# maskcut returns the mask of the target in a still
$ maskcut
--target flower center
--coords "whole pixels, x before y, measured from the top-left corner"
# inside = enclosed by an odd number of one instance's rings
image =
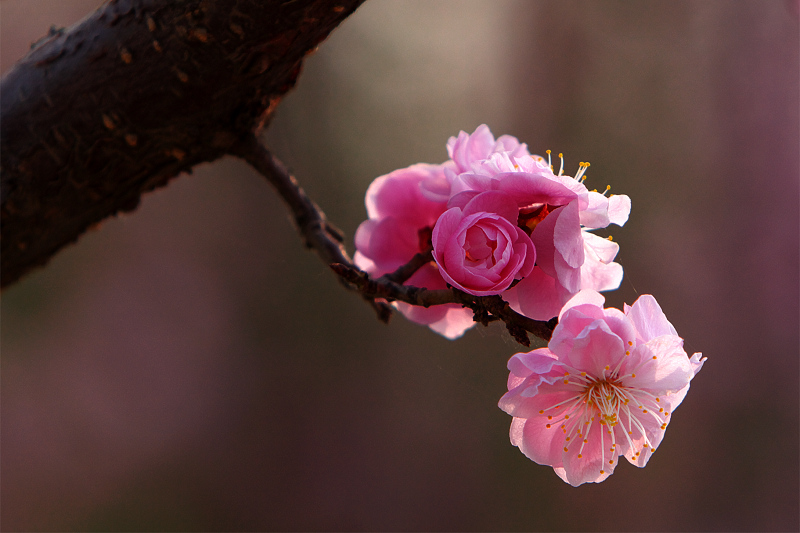
[[[568,367],[561,382],[554,384],[559,389],[574,392],[568,398],[539,412],[540,416],[551,412],[547,417],[546,429],[560,428],[564,436],[564,452],[569,452],[571,446],[578,447],[577,459],[583,458],[584,449],[591,439],[599,439],[600,462],[600,474],[604,474],[604,464],[613,465],[617,456],[627,452],[617,450],[617,440],[627,444],[627,448],[632,451],[634,461],[641,453],[655,450],[645,428],[644,421],[651,417],[657,421],[662,431],[666,428],[669,412],[665,411],[659,398],[644,390],[626,385],[626,379],[636,377],[635,373],[620,375],[618,366],[613,371],[607,365],[601,375],[595,377]],[[595,434],[591,432],[596,423],[600,426]]]
[[[587,407],[594,405],[599,412],[602,422],[605,422],[608,426],[613,427],[617,425],[620,406],[621,404],[627,404],[628,400],[625,397],[625,393],[618,380],[610,381],[603,380],[590,385],[586,390],[584,394]]]
[[[467,231],[467,235],[464,246],[466,259],[475,263],[486,263],[487,268],[493,266],[496,262],[494,257],[494,253],[497,248],[497,240],[490,239],[482,229],[478,227],[472,227]]]
[[[536,204],[530,207],[520,209],[518,221],[518,226],[530,236],[538,224],[545,219],[545,217],[556,209],[562,206],[554,206],[547,204]]]

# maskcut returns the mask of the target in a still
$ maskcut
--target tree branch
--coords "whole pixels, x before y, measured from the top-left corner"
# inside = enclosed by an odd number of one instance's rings
[[[391,280],[391,274],[375,279],[357,268],[346,264],[331,264],[331,268],[340,276],[351,284],[353,288],[368,297],[384,299],[388,301],[400,301],[413,305],[427,307],[446,304],[459,304],[472,310],[474,314],[474,320],[484,325],[497,320],[504,322],[508,331],[516,341],[525,346],[530,346],[527,332],[548,342],[557,323],[556,319],[549,321],[536,321],[516,312],[499,295],[485,296],[475,296],[453,288],[437,290],[430,290],[417,287],[399,284]]]
[[[142,193],[166,184],[174,176],[229,153],[235,144],[265,127],[282,96],[294,86],[305,57],[364,0],[111,0],[77,25],[65,31],[53,31],[0,80],[0,193],[1,197],[0,285],[7,286],[32,268],[45,262],[65,245],[76,240],[90,226],[115,213],[135,209]]]
[[[340,264],[352,269],[358,270],[348,255],[344,246],[342,232],[328,221],[324,213],[307,195],[285,166],[263,146],[255,135],[251,135],[231,147],[230,153],[243,159],[268,180],[291,210],[297,227],[307,248],[314,249],[325,264]],[[366,297],[382,321],[387,323],[392,313],[391,307],[370,297]],[[349,286],[345,279],[340,277],[345,286]]]
[[[348,287],[358,291],[371,303],[381,320],[388,321],[392,310],[386,301],[400,301],[423,306],[458,304],[473,309],[475,320],[484,324],[500,319],[518,342],[529,346],[527,332],[548,340],[555,324],[531,320],[512,310],[499,296],[478,297],[456,290],[429,290],[403,285],[420,267],[432,260],[430,251],[418,255],[396,271],[374,280],[357,268],[346,253],[342,236],[279,161],[257,141],[257,133],[268,123],[281,97],[295,85],[304,57],[364,0],[261,0],[110,0],[84,21],[68,30],[52,31],[0,81],[0,184],[1,188],[0,285],[7,286],[35,266],[43,264],[63,246],[76,240],[88,227],[117,212],[135,209],[142,193],[164,185],[180,172],[190,172],[193,166],[229,154],[243,158],[268,179],[290,208],[307,247],[314,249]]]
[[[341,232],[329,223],[321,209],[307,196],[296,180],[281,162],[253,136],[235,145],[231,152],[247,161],[272,184],[293,213],[294,219],[307,247],[315,250],[323,262],[329,265],[349,289],[359,291],[375,308],[381,320],[388,321],[392,309],[382,301],[401,301],[413,305],[426,307],[448,304],[458,304],[472,309],[475,321],[485,324],[498,320],[503,321],[510,334],[522,345],[530,346],[527,332],[548,341],[555,326],[555,321],[545,322],[533,320],[516,312],[499,296],[475,296],[455,289],[431,290],[402,284],[420,268],[433,260],[430,250],[417,254],[397,270],[374,280],[354,264],[345,250]]]

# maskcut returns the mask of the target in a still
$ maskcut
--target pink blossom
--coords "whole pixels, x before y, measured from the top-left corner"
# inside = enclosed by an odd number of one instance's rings
[[[583,182],[589,163],[581,163],[575,178],[563,174],[563,158],[557,175],[548,159],[528,154],[527,148],[513,137],[503,136],[496,141],[487,127],[483,124],[470,135],[462,131],[458,137],[449,139],[448,150],[454,164],[444,172],[449,183],[450,207],[457,196],[492,191],[504,192],[515,200],[519,209],[518,225],[529,233],[538,255],[533,277],[524,279],[503,296],[516,310],[536,320],[547,320],[557,315],[564,303],[581,289],[610,290],[618,287],[623,277],[622,267],[613,261],[618,250],[617,245],[591,234],[587,230],[603,228],[612,223],[623,226],[630,211],[630,199],[624,195],[609,196],[587,189]]]
[[[416,253],[423,252],[431,247],[430,239],[435,222],[446,209],[446,200],[437,199],[430,191],[436,191],[449,186],[444,176],[445,165],[418,164],[407,168],[397,170],[375,179],[368,189],[366,197],[367,212],[370,218],[362,223],[356,232],[356,251],[354,259],[357,266],[373,276],[380,276],[393,271],[410,260]],[[459,337],[474,324],[472,312],[457,305],[451,304],[427,308],[411,306],[397,301],[394,306],[411,321],[428,326],[435,331],[450,339]],[[409,279],[405,284],[430,289],[443,289],[447,286],[434,262],[424,266]]]
[[[503,135],[496,140],[487,125],[483,124],[477,127],[475,131],[471,134],[461,131],[457,137],[450,137],[447,143],[447,150],[451,160],[456,164],[456,174],[473,170],[473,164],[479,164],[488,159],[494,154],[507,154],[514,157],[530,155],[525,144],[519,142],[517,138],[509,135]]]
[[[697,352],[690,359],[683,348],[683,342],[652,296],[645,294],[623,312],[613,308],[603,309],[604,298],[593,290],[583,290],[571,299],[560,313],[559,322],[547,347],[514,355],[509,361],[508,392],[500,399],[499,406],[513,417],[510,433],[511,442],[533,461],[552,467],[563,480],[575,486],[588,482],[601,482],[613,473],[620,455],[633,464],[643,468],[660,443],[673,412],[685,397],[691,380],[706,360]]]
[[[452,198],[451,205],[456,204],[440,216],[434,228],[432,238],[433,256],[439,266],[442,277],[454,287],[474,295],[485,295],[498,294],[508,288],[514,280],[527,276],[533,268],[536,255],[533,244],[527,234],[517,226],[518,209],[513,199],[506,194],[496,191],[489,191],[475,195],[468,193]]]
[[[431,231],[437,219],[446,209],[446,201],[431,200],[422,192],[421,183],[436,183],[444,178],[442,165],[417,164],[410,167],[393,171],[389,174],[376,178],[368,188],[365,201],[369,219],[361,224],[356,233],[356,264],[371,274],[380,275],[394,270],[408,261],[427,246]]]
[[[369,187],[366,200],[369,219],[360,225],[356,235],[356,265],[376,276],[393,271],[432,243],[436,264],[428,265],[408,284],[425,282],[424,288],[444,288],[447,284],[476,295],[500,294],[517,311],[535,320],[548,320],[558,314],[564,304],[581,289],[610,290],[619,286],[623,275],[622,267],[613,261],[619,249],[617,244],[593,235],[589,230],[627,222],[631,200],[625,195],[609,196],[588,190],[583,183],[588,163],[581,163],[575,178],[563,174],[563,159],[557,175],[548,159],[531,155],[524,144],[508,134],[495,139],[487,125],[480,125],[471,135],[463,131],[448,140],[447,149],[451,159],[442,165],[418,164],[380,177]],[[418,309],[402,304],[395,304],[408,317],[442,332],[461,331],[470,324],[467,320],[469,311],[452,306],[445,309]],[[453,315],[461,317],[453,323]]]

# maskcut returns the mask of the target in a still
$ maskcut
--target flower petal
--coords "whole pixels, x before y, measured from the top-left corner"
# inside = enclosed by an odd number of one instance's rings
[[[585,227],[589,229],[605,228],[610,223],[609,216],[609,199],[605,196],[595,191],[591,191],[587,193],[588,205],[586,209],[580,212],[580,223]]]
[[[581,331],[575,338],[572,348],[563,360],[574,368],[584,370],[595,376],[602,376],[606,366],[614,368],[625,354],[625,347],[621,338],[612,332],[604,320],[595,320]]]
[[[560,285],[556,279],[548,275],[540,268],[536,267],[532,269],[531,273],[514,286],[503,293],[503,297],[514,310],[534,320],[549,320],[557,315],[571,294]]]
[[[550,178],[548,174],[552,177],[552,172],[549,168],[538,173],[524,172],[513,172],[501,173],[496,176],[498,183],[498,189],[512,196],[520,207],[524,207],[539,203],[559,206],[568,204],[577,197],[576,193],[561,182]]]
[[[596,483],[601,482],[611,475],[616,467],[619,451],[610,451],[611,439],[607,433],[607,426],[594,422],[585,438],[588,442],[584,444],[582,450],[579,442],[569,446],[567,452],[563,452],[562,462],[563,466],[561,474],[557,468],[556,473],[565,481],[574,487],[589,482]]]
[[[680,337],[673,335],[664,335],[638,345],[633,352],[634,361],[640,361],[635,370],[636,378],[627,378],[626,382],[629,386],[652,391],[657,394],[677,391],[685,387],[694,376],[695,372],[691,363],[683,348],[683,341]]]
[[[528,458],[541,465],[560,466],[561,462],[562,449],[560,435],[554,428],[545,429],[545,420],[542,416],[538,418],[513,418],[510,431],[511,443],[519,448]]]
[[[640,335],[640,338],[645,341],[663,335],[678,335],[672,324],[667,320],[661,308],[653,296],[649,295],[641,295],[632,306],[626,308],[626,313],[631,319]]]
[[[512,224],[516,226],[519,215],[519,210],[514,200],[507,194],[497,191],[488,191],[477,195],[466,205],[463,211],[463,216],[468,216],[473,214],[482,212],[496,214],[503,217]]]
[[[620,247],[615,243],[584,231],[584,240],[585,260],[580,269],[580,289],[591,289],[599,291],[613,290],[618,288],[623,278],[623,269],[620,264],[612,262]]]
[[[612,195],[609,199],[608,214],[610,223],[617,224],[615,225],[623,226],[628,220],[631,208],[631,199],[626,195]]]
[[[567,265],[571,267],[579,267],[583,264],[584,258],[584,247],[582,231],[580,227],[579,210],[579,205],[577,201],[574,201],[551,215],[558,214],[553,234],[554,243],[557,251],[563,258]]]
[[[419,164],[396,170],[386,175],[376,178],[370,185],[367,191],[365,201],[369,219],[380,219],[390,216],[400,219],[411,221],[419,227],[432,225],[444,209],[444,202],[433,201],[424,195],[420,186],[421,182],[433,179],[444,179],[444,173],[441,165]]]

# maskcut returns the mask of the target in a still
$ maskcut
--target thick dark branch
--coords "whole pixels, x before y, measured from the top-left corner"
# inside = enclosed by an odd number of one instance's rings
[[[136,208],[141,194],[166,183],[169,179],[199,163],[215,159],[231,151],[232,146],[265,126],[281,97],[294,86],[304,57],[364,0],[111,0],[82,22],[66,31],[51,32],[0,81],[0,158],[2,194],[1,286],[12,283],[33,267],[44,263],[63,246],[75,240],[90,226],[115,213]]]
[[[348,287],[360,291],[386,321],[392,310],[383,300],[426,306],[454,303],[471,308],[481,324],[500,319],[520,344],[529,345],[527,332],[548,340],[555,324],[531,320],[513,311],[499,296],[478,297],[455,290],[428,290],[402,285],[423,265],[431,261],[430,252],[419,254],[398,270],[374,281],[358,269],[346,253],[341,233],[325,219],[324,213],[310,200],[284,166],[257,141],[257,132],[267,123],[282,95],[294,86],[304,57],[364,0],[267,0],[248,2],[241,0],[111,0],[80,24],[67,31],[54,31],[41,42],[0,81],[0,158],[2,194],[2,286],[6,286],[80,236],[91,225],[119,211],[135,209],[142,193],[167,183],[169,179],[199,163],[230,154],[244,158],[271,182],[291,210],[307,246],[315,250]]]

